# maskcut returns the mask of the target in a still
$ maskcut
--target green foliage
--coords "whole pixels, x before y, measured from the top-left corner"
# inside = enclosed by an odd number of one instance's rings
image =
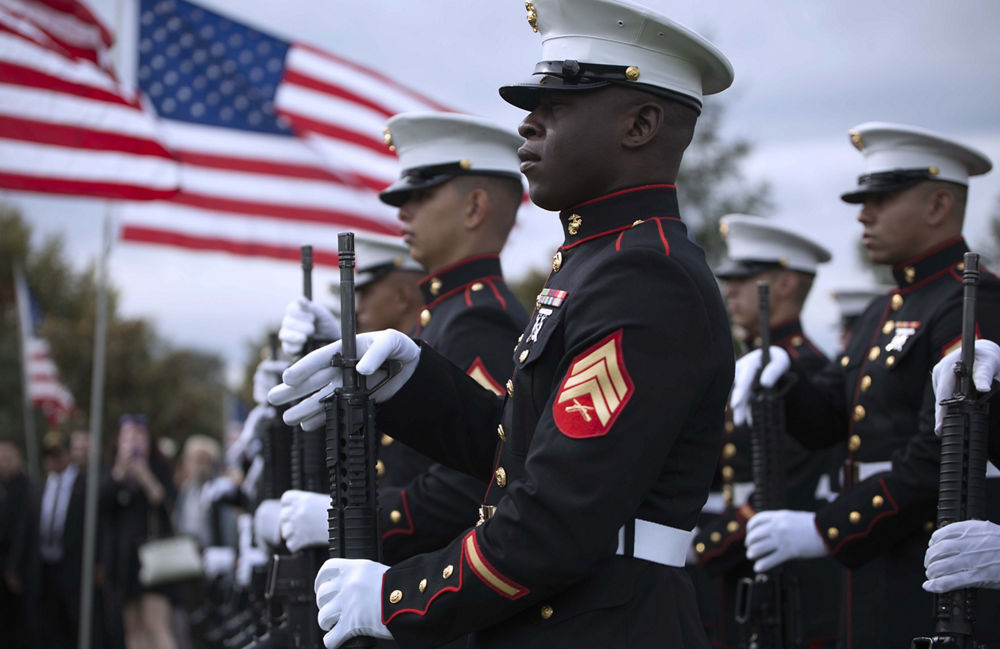
[[[741,171],[741,165],[752,150],[750,142],[741,138],[726,140],[720,131],[725,114],[725,104],[710,101],[698,121],[694,138],[683,159],[676,183],[682,216],[692,236],[705,250],[710,264],[715,266],[725,253],[725,243],[719,231],[719,219],[728,213],[743,213],[766,217],[773,207],[770,196],[770,186],[766,183],[748,184]]]
[[[13,209],[0,205],[0,294],[0,362],[12,371],[0,372],[0,436],[24,443],[19,338],[12,268],[15,263],[24,267],[28,282],[45,316],[40,333],[48,341],[62,380],[75,398],[77,411],[66,425],[68,429],[88,426],[93,366],[93,346],[97,292],[96,273],[93,266],[79,273],[69,263],[60,238],[47,239],[36,250],[30,246],[30,229]],[[221,359],[190,350],[173,348],[158,337],[152,324],[142,319],[126,319],[117,315],[117,292],[110,286],[102,432],[104,450],[112,449],[119,416],[126,413],[146,413],[152,434],[156,437],[171,437],[179,443],[195,432],[222,439],[224,390]],[[38,437],[45,432],[44,420],[36,416]]]

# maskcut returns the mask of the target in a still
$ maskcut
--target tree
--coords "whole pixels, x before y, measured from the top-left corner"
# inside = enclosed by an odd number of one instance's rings
[[[725,244],[718,227],[721,217],[729,213],[745,213],[766,217],[773,207],[770,196],[770,187],[765,181],[749,185],[740,168],[752,149],[752,144],[742,137],[730,140],[724,138],[720,132],[726,109],[725,104],[717,101],[707,103],[698,122],[693,141],[684,155],[676,183],[682,216],[692,236],[705,250],[710,264],[714,267],[724,254]]]
[[[222,438],[224,391],[221,360],[214,356],[170,346],[158,336],[153,325],[143,319],[128,319],[117,316],[118,293],[109,286],[105,400],[101,418],[106,450],[111,447],[120,414],[146,413],[153,437],[169,437],[180,443],[194,432]],[[60,238],[49,238],[34,251],[30,245],[30,229],[15,210],[0,205],[0,257],[6,261],[0,269],[0,356],[5,368],[20,368],[20,347],[12,272],[13,263],[21,265],[44,316],[39,334],[48,341],[62,380],[75,397],[78,411],[66,427],[87,427],[85,411],[89,406],[93,360],[94,317],[97,291],[95,267],[78,272],[69,264]],[[23,437],[22,388],[19,370],[0,373],[0,435],[20,441]],[[38,416],[36,430],[45,431],[44,421]]]

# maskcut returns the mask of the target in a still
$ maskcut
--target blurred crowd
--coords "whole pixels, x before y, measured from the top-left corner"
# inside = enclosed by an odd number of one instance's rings
[[[239,472],[224,472],[220,441],[200,434],[187,437],[179,454],[172,439],[153,439],[144,415],[121,415],[109,463],[101,461],[96,477],[98,485],[95,556],[91,592],[90,646],[117,649],[183,649],[200,646],[192,640],[192,624],[206,600],[209,579],[234,576]],[[91,440],[88,430],[76,430],[67,435],[53,430],[42,437],[42,476],[36,480],[28,476],[20,447],[8,440],[0,440],[0,560],[4,569],[0,586],[0,628],[4,629],[5,646],[14,649],[75,649],[85,626],[81,624],[87,484],[92,477],[88,469]],[[144,571],[140,557],[157,542],[167,541],[157,557],[172,556],[179,564],[150,573]],[[196,555],[181,551],[170,542],[180,537],[197,541]],[[196,547],[193,541],[187,541],[182,550]]]

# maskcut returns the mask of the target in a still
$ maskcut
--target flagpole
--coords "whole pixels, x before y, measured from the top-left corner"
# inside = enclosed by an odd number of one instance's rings
[[[94,572],[96,559],[98,504],[100,476],[100,457],[102,446],[102,419],[104,399],[107,329],[108,260],[111,252],[114,215],[112,201],[106,199],[102,227],[102,239],[97,271],[98,290],[95,315],[94,342],[89,425],[91,440],[88,459],[81,584],[79,649],[90,649],[93,624]],[[114,54],[115,68],[120,70],[126,59],[123,49],[122,29],[125,22],[125,0],[115,0],[114,15]],[[134,3],[129,8],[134,9]]]
[[[102,429],[101,425],[103,408],[106,350],[108,261],[111,245],[112,219],[112,202],[106,200],[102,228],[102,242],[98,263],[98,287],[95,315],[94,343],[89,425],[91,440],[88,458],[81,589],[79,649],[90,649],[93,622],[94,572],[96,553],[98,501],[100,476],[100,457],[102,445]]]
[[[34,411],[31,404],[29,392],[29,350],[28,345],[31,329],[30,301],[27,291],[27,284],[23,271],[19,265],[14,264],[13,269],[21,348],[21,361],[23,396],[23,414],[27,471],[28,476],[33,478],[37,476],[39,470],[37,437],[35,427]]]

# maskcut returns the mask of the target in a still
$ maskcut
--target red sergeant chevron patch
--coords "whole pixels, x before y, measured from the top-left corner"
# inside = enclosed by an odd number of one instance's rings
[[[575,358],[561,385],[553,406],[553,418],[560,431],[571,438],[581,438],[598,437],[607,434],[634,392],[634,386],[625,366],[622,350],[622,331],[618,330]]]
[[[466,373],[478,383],[485,388],[493,392],[499,396],[503,395],[504,389],[490,374],[481,358],[477,356],[473,363],[468,369]]]

